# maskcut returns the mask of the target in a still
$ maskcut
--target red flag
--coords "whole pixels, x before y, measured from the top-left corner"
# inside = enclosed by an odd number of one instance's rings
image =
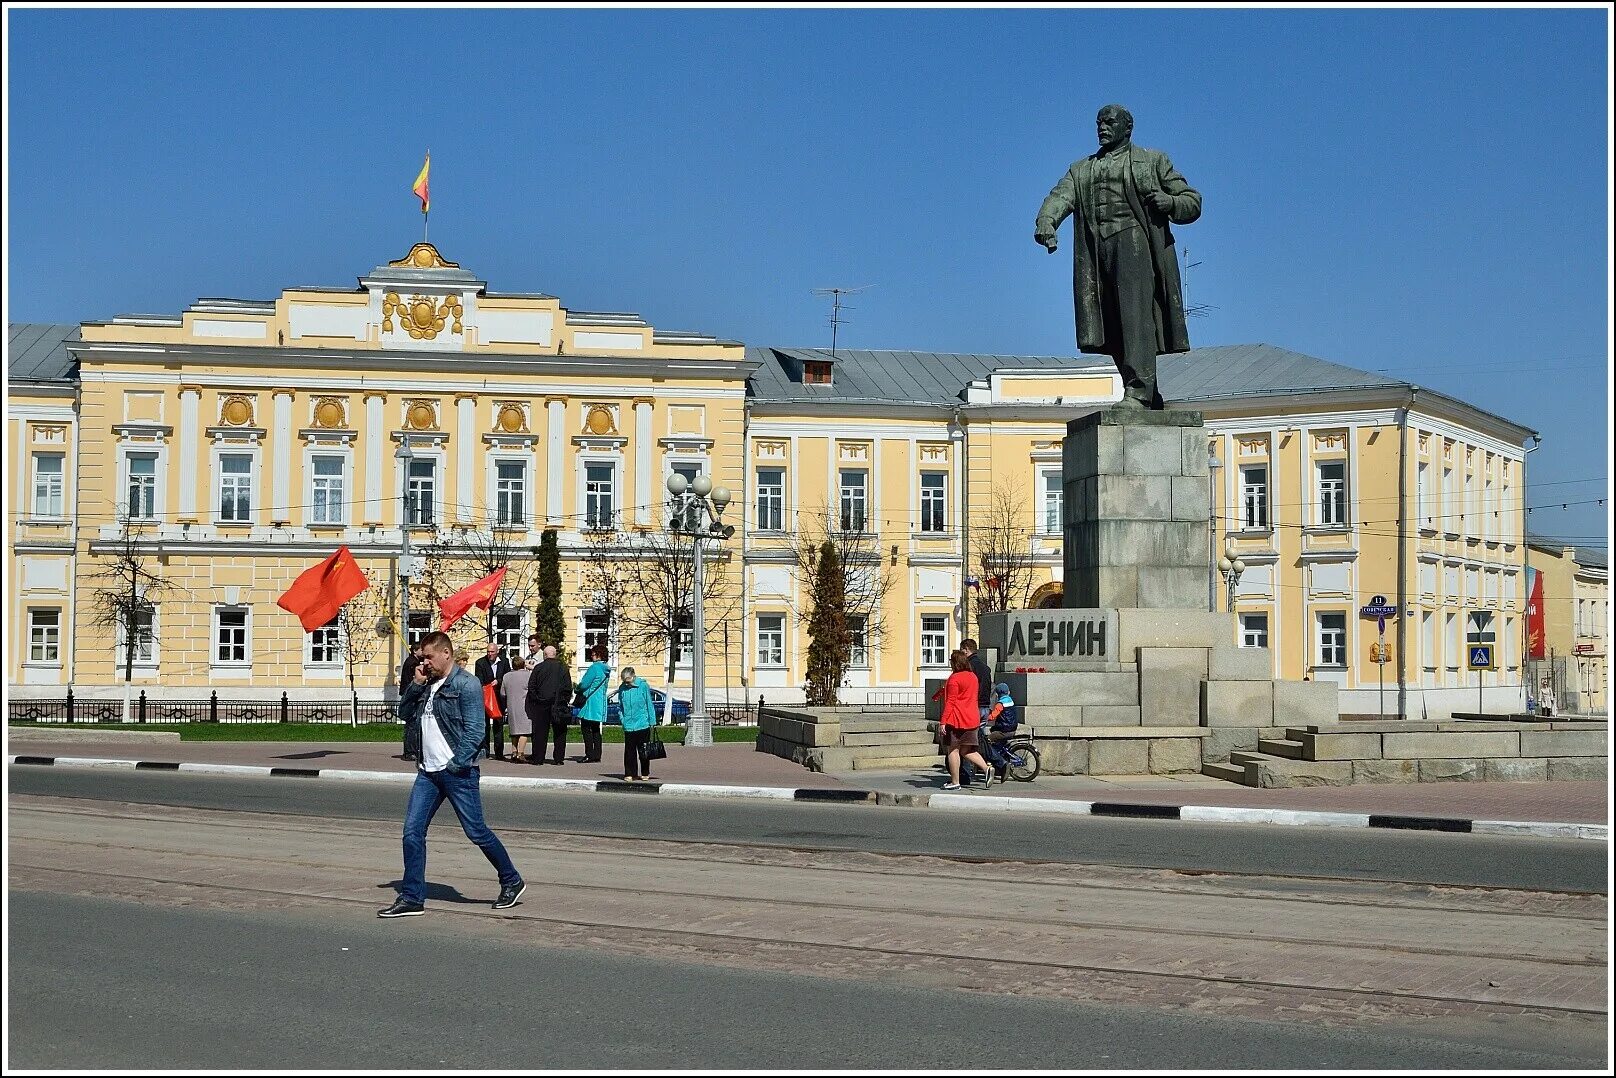
[[[1542,659],[1546,656],[1545,641],[1545,623],[1543,605],[1543,573],[1528,566],[1528,599],[1526,624],[1527,632],[1527,659]]]
[[[439,606],[442,619],[440,630],[445,631],[473,608],[488,609],[508,568],[503,567],[468,587],[440,601]]]
[[[300,574],[289,589],[277,601],[277,605],[298,617],[306,633],[328,624],[347,601],[368,588],[368,579],[346,546],[341,546],[334,554]]]

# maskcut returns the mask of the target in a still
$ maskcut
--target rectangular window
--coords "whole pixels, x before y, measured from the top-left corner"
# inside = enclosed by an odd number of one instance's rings
[[[1268,471],[1266,466],[1254,467],[1241,467],[1241,498],[1243,527],[1248,530],[1267,529],[1269,518],[1268,489]]]
[[[150,665],[154,663],[155,612],[151,607],[135,610],[132,618],[134,643],[133,663],[137,665]],[[116,660],[121,671],[128,659],[127,650],[128,633],[120,624],[116,649]]]
[[[493,642],[501,647],[501,654],[508,659],[512,656],[524,654],[524,611],[517,609],[503,609],[495,612],[493,622]]]
[[[32,515],[37,518],[59,518],[63,516],[64,456],[60,454],[33,454]]]
[[[614,528],[615,498],[615,466],[610,463],[587,463],[585,467],[585,526],[596,531]]]
[[[1422,612],[1421,621],[1421,643],[1423,668],[1427,671],[1434,671],[1437,665],[1435,630],[1435,620],[1432,612]]]
[[[1519,644],[1515,635],[1515,619],[1511,617],[1505,619],[1505,625],[1499,665],[1510,670],[1518,669],[1518,650]]]
[[[415,458],[410,460],[406,488],[406,519],[410,526],[430,527],[434,524],[436,493],[436,459]]]
[[[947,616],[926,616],[921,618],[921,665],[931,667],[941,667],[948,665],[947,630]]]
[[[757,666],[762,667],[779,667],[784,665],[784,617],[780,615],[759,615],[757,621]]]
[[[693,631],[691,627],[691,620],[689,614],[684,614],[679,617],[677,624],[677,649],[676,666],[690,667],[693,663]]]
[[[1430,502],[1431,494],[1428,475],[1429,465],[1425,462],[1419,462],[1417,466],[1416,483],[1416,503],[1421,525],[1425,527],[1432,527],[1434,513]]]
[[[849,615],[846,620],[849,637],[849,666],[853,668],[865,668],[869,667],[867,623],[867,617],[860,615]]]
[[[1045,471],[1043,475],[1043,530],[1045,534],[1054,535],[1061,534],[1063,529],[1063,471]]]
[[[1319,511],[1318,523],[1322,526],[1345,526],[1348,522],[1347,510],[1346,461],[1328,461],[1317,464]]]
[[[215,647],[214,660],[217,665],[242,665],[248,662],[247,640],[249,611],[241,608],[216,608]]]
[[[852,532],[863,532],[867,525],[867,472],[860,470],[840,470],[840,521],[842,530]]]
[[[508,526],[522,526],[526,524],[525,505],[526,467],[523,461],[501,460],[496,462],[496,523]]]
[[[1462,510],[1456,502],[1454,476],[1452,466],[1445,466],[1442,475],[1441,499],[1437,508],[1436,521],[1445,532],[1457,533],[1458,529],[1455,522],[1460,518],[1454,514],[1462,514]]]
[[[757,511],[756,526],[760,531],[783,531],[783,512],[784,472],[779,469],[758,469],[757,474]]]
[[[1345,613],[1317,613],[1318,663],[1319,667],[1332,667],[1343,668],[1347,665],[1346,618]]]
[[[411,611],[408,616],[407,638],[411,647],[433,631],[431,611]]]
[[[1248,648],[1268,648],[1268,614],[1242,614],[1240,618],[1241,624],[1241,646]]]
[[[129,519],[154,519],[156,514],[156,500],[155,496],[157,455],[153,453],[130,453],[127,458],[128,489],[127,494],[127,514]]]
[[[946,528],[946,492],[947,474],[939,472],[922,472],[920,478],[921,532],[943,532]]]
[[[345,522],[344,457],[331,455],[321,455],[312,457],[310,524],[339,524]]]
[[[1450,612],[1445,615],[1445,666],[1450,671],[1455,671],[1459,668],[1460,644],[1457,619],[1456,614]]]
[[[250,522],[252,514],[252,456],[247,454],[224,454],[219,457],[219,504],[218,519],[223,522]]]
[[[61,613],[59,609],[30,609],[29,614],[29,663],[60,664],[60,621]]]
[[[308,636],[309,649],[307,663],[314,666],[334,666],[340,664],[343,658],[342,636],[337,621],[334,617],[331,622],[310,632]]]
[[[584,652],[586,656],[597,646],[607,648],[610,655],[610,615],[603,612],[585,612],[582,616],[582,635]]]

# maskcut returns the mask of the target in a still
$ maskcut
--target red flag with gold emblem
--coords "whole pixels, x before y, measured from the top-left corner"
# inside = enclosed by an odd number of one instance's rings
[[[473,608],[488,609],[508,568],[503,567],[468,587],[440,601],[439,605],[441,618],[440,631],[446,631],[457,621]]]
[[[368,587],[368,579],[346,546],[340,546],[334,554],[299,575],[292,585],[277,601],[277,605],[298,617],[305,632],[310,632],[329,623],[347,601]]]

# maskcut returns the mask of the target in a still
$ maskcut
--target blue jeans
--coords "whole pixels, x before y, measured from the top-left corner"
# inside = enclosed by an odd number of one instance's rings
[[[418,771],[407,808],[403,834],[403,850],[405,871],[401,898],[412,903],[425,903],[426,832],[436,812],[446,799],[450,802],[467,837],[480,848],[496,870],[502,888],[520,885],[521,879],[503,845],[484,821],[479,788],[479,769],[474,767],[458,775],[446,771],[432,772]]]

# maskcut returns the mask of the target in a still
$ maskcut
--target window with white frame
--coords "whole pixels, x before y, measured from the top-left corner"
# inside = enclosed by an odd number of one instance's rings
[[[604,530],[613,528],[615,523],[615,502],[616,469],[614,464],[609,462],[591,462],[585,464],[585,527],[594,530]]]
[[[408,616],[407,635],[408,644],[412,648],[433,631],[431,611],[411,611]]]
[[[1342,460],[1319,462],[1316,466],[1319,515],[1318,524],[1322,526],[1344,526],[1348,523],[1347,504],[1346,461]]]
[[[756,527],[762,531],[783,531],[784,475],[783,469],[758,469],[757,477]]]
[[[1444,466],[1442,476],[1441,500],[1436,517],[1445,532],[1457,532],[1456,522],[1459,518],[1456,514],[1462,515],[1462,508],[1456,500],[1454,473],[1451,466]]]
[[[523,526],[527,523],[526,508],[526,465],[524,461],[503,459],[495,461],[495,523],[506,526]]]
[[[215,644],[213,657],[215,665],[248,665],[248,642],[249,610],[238,607],[215,607]]]
[[[863,532],[867,525],[867,491],[868,473],[863,470],[841,469],[839,477],[840,509],[840,523],[843,531]]]
[[[226,453],[218,456],[219,485],[218,519],[222,522],[241,523],[250,522],[252,518],[252,475],[253,457],[249,454]]]
[[[691,617],[687,614],[681,614],[676,622],[677,630],[677,649],[676,666],[690,667],[693,663],[694,649],[693,631],[691,625]]]
[[[1492,455],[1488,454],[1488,472],[1484,478],[1482,510],[1483,514],[1483,522],[1482,533],[1488,541],[1495,541],[1498,536],[1498,516],[1497,509],[1494,499],[1494,487],[1491,472]]]
[[[31,608],[28,615],[29,643],[28,662],[32,664],[60,664],[60,633],[61,611],[56,608]]]
[[[1445,615],[1444,633],[1445,643],[1445,666],[1450,672],[1459,669],[1460,643],[1457,617],[1455,613],[1450,612]]]
[[[1343,668],[1347,665],[1347,637],[1346,614],[1339,612],[1321,612],[1316,614],[1318,648],[1317,655],[1317,666]]]
[[[1432,612],[1428,611],[1422,613],[1421,620],[1421,632],[1422,666],[1428,672],[1434,672],[1437,665],[1435,630],[1435,620]]]
[[[493,634],[492,641],[500,647],[502,656],[506,658],[524,653],[523,642],[525,638],[524,627],[525,613],[522,609],[507,608],[496,611],[493,616]]]
[[[582,613],[582,643],[584,656],[588,657],[596,646],[607,648],[608,656],[610,652],[610,614],[599,611],[587,611]]]
[[[1417,462],[1416,477],[1416,504],[1421,526],[1430,527],[1433,523],[1433,511],[1430,503],[1431,493],[1429,486],[1429,466],[1427,462]]]
[[[1519,643],[1515,635],[1516,618],[1508,617],[1505,621],[1505,625],[1501,657],[1503,661],[1499,664],[1509,670],[1516,670],[1519,664]]]
[[[126,458],[127,480],[126,514],[129,519],[155,519],[156,510],[157,453],[129,453]]]
[[[406,484],[406,519],[410,526],[430,527],[434,524],[435,514],[437,462],[435,458],[413,457],[409,462]]]
[[[946,528],[946,494],[947,474],[942,472],[922,472],[920,476],[920,488],[921,532],[943,532]]]
[[[60,454],[35,453],[32,457],[32,515],[37,518],[61,518],[64,514],[64,456]]]
[[[151,666],[155,661],[155,631],[156,613],[154,607],[146,606],[133,611],[131,619],[133,629],[134,651],[132,659],[135,665]],[[121,623],[118,628],[116,651],[116,660],[121,670],[128,659],[128,641],[130,634]]]
[[[690,533],[700,530],[703,524],[703,513],[698,503],[690,492],[695,480],[702,472],[702,464],[694,462],[672,463],[670,471],[685,480],[687,494],[683,497],[671,499],[669,525],[672,530]]]
[[[921,665],[931,667],[940,667],[948,665],[947,628],[947,616],[922,616],[921,621],[920,646],[921,650]]]
[[[1268,648],[1269,619],[1266,613],[1240,615],[1241,631],[1241,646],[1248,648]]]
[[[1044,534],[1053,535],[1061,534],[1063,529],[1063,472],[1059,470],[1047,470],[1042,473],[1042,518]]]
[[[784,616],[777,614],[767,615],[759,614],[757,620],[757,667],[784,667]]]
[[[868,643],[868,618],[863,615],[849,615],[846,620],[849,643],[849,654],[848,665],[852,668],[867,668],[869,664]]]
[[[1269,524],[1268,471],[1267,466],[1244,466],[1240,468],[1241,490],[1241,517],[1243,528],[1250,530],[1268,529]]]
[[[334,617],[330,622],[307,633],[308,648],[306,663],[311,666],[337,666],[342,662],[343,656],[342,636],[338,620]]]
[[[310,524],[341,524],[345,521],[344,457],[340,455],[328,455],[322,454],[311,457],[311,500],[309,520]]]

